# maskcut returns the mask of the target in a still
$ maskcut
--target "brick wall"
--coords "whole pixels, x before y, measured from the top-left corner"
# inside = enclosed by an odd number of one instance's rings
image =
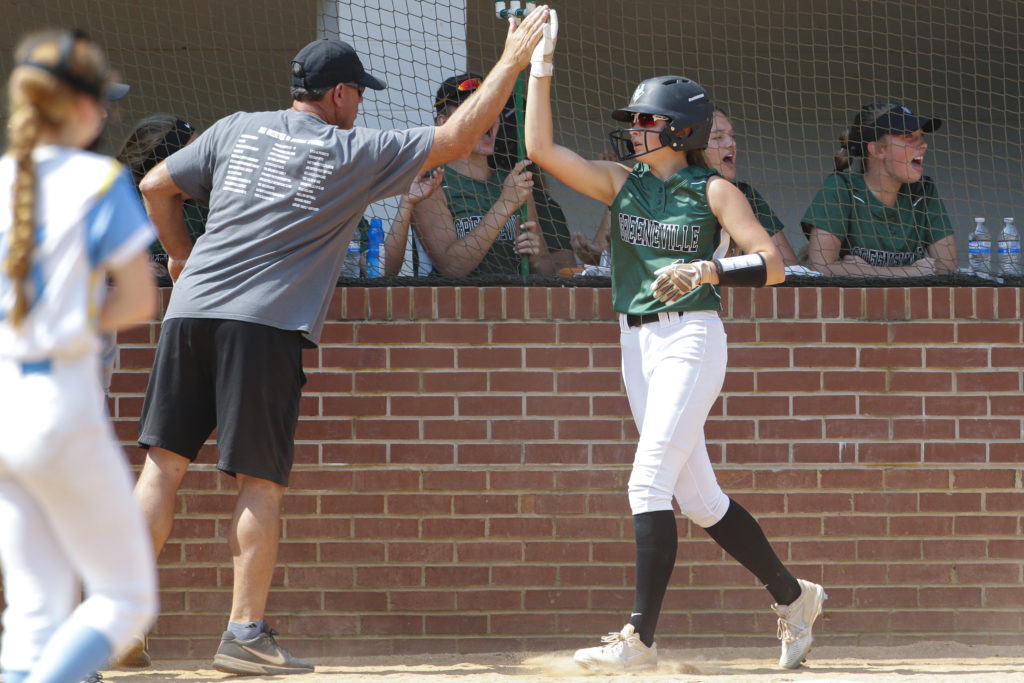
[[[271,622],[299,655],[571,648],[621,627],[632,604],[632,532],[625,488],[636,433],[619,380],[618,334],[607,289],[484,288],[338,289],[320,349],[309,351],[293,484],[284,502],[282,545],[269,606]],[[780,555],[798,575],[825,584],[830,595],[820,635],[831,644],[890,644],[933,637],[977,643],[1019,643],[1024,610],[1022,516],[1022,297],[1019,289],[892,288],[888,289],[778,288],[731,291],[725,307],[731,355],[725,388],[706,429],[721,484],[759,518]],[[230,602],[231,568],[224,534],[233,499],[233,480],[214,471],[214,446],[207,446],[180,493],[175,531],[160,559],[163,610],[151,643],[156,656],[210,657],[224,627]],[[662,644],[773,644],[775,629],[769,594],[693,525],[681,520],[679,558],[658,632]],[[132,444],[158,329],[154,326],[123,335],[111,406],[120,438]],[[134,464],[143,456],[133,445],[128,450]]]

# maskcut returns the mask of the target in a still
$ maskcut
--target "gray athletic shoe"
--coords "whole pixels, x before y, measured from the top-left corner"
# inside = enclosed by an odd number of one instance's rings
[[[132,638],[130,645],[118,655],[110,661],[113,666],[124,668],[147,668],[151,666],[151,658],[147,651],[148,647],[148,641],[146,635],[141,635]]]
[[[799,597],[789,605],[772,605],[772,610],[779,616],[778,623],[777,636],[781,641],[781,653],[779,665],[785,668],[792,669],[798,668],[805,659],[813,643],[812,628],[815,621],[822,611],[823,601],[828,597],[822,586],[804,580],[798,579],[801,590]]]
[[[312,663],[295,658],[276,642],[274,637],[278,633],[265,625],[263,631],[251,640],[241,640],[229,631],[225,631],[213,662],[213,668],[220,672],[239,674],[297,674],[313,672],[315,668]]]

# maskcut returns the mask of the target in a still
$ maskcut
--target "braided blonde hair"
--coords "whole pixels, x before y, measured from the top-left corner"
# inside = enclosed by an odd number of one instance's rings
[[[18,326],[28,313],[29,299],[27,284],[36,237],[35,216],[37,181],[32,153],[44,134],[54,134],[70,123],[81,89],[68,81],[69,77],[79,83],[101,83],[105,77],[106,65],[102,53],[96,45],[78,35],[57,31],[46,31],[26,36],[15,52],[16,63],[9,80],[8,91],[10,116],[8,127],[8,153],[14,158],[16,170],[12,194],[12,220],[9,250],[2,264],[4,272],[14,283],[15,299],[10,318],[13,325]],[[62,44],[70,48],[66,64],[61,65]],[[66,74],[58,70],[62,65]]]

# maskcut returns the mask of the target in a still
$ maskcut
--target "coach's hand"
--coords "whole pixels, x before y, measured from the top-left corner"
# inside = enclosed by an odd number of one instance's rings
[[[531,59],[531,77],[550,77],[553,72],[553,55],[557,38],[558,26],[557,12],[551,8],[548,21],[543,27],[543,37],[534,49]]]
[[[705,283],[712,283],[715,266],[713,262],[697,260],[689,262],[678,261],[654,271],[657,277],[651,286],[655,298],[664,303],[673,303],[677,301],[688,292]]]
[[[541,5],[532,11],[517,25],[515,18],[509,17],[509,30],[501,59],[507,63],[512,62],[520,72],[529,64],[533,51],[543,37],[549,10],[547,5]]]

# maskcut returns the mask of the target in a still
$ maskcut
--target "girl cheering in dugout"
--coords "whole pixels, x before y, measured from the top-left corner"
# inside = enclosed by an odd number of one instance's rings
[[[879,103],[862,106],[849,129],[840,136],[841,148],[834,160],[836,172],[827,177],[802,219],[802,227],[809,240],[808,248],[809,266],[827,275],[886,277],[924,276],[957,272],[958,262],[955,239],[946,210],[933,181],[923,174],[923,162],[928,145],[923,135],[938,130],[942,123],[941,119],[916,116],[907,107],[897,103]]]
[[[713,107],[702,87],[680,76],[662,76],[641,82],[627,106],[611,112],[614,119],[630,125],[611,134],[621,161],[638,160],[631,169],[614,161],[587,161],[574,152],[553,143],[550,91],[557,18],[552,10],[544,38],[533,53],[526,119],[526,143],[529,158],[572,188],[612,207],[611,251],[613,308],[619,313],[623,376],[630,405],[640,435],[628,487],[636,544],[635,602],[627,625],[603,639],[605,645],[576,651],[574,660],[584,668],[616,671],[656,667],[655,629],[676,557],[678,532],[671,501],[764,584],[774,598],[782,647],[780,666],[796,669],[805,658],[812,642],[812,627],[827,596],[820,585],[793,577],[779,560],[754,517],[719,489],[704,441],[703,425],[725,379],[726,337],[718,314],[720,285],[761,286],[783,282],[784,270],[780,255],[739,189],[710,169],[704,155],[712,125]],[[723,258],[732,241],[744,251],[744,256]]]

